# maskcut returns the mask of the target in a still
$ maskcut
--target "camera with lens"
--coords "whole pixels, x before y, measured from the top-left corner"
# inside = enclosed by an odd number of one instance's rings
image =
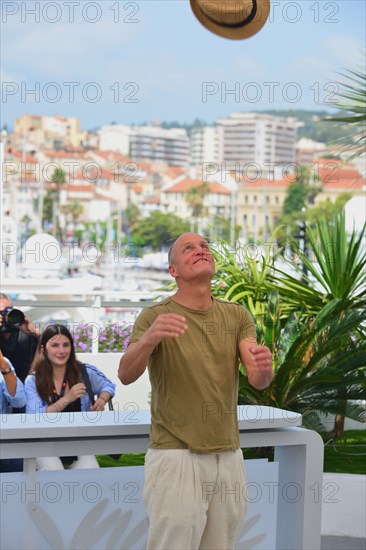
[[[15,309],[11,307],[8,307],[3,310],[0,310],[0,315],[2,318],[2,323],[0,327],[0,332],[17,332],[18,328],[24,321],[25,317],[22,311]]]

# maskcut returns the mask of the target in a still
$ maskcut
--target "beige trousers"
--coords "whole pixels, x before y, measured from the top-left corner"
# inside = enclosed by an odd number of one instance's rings
[[[245,487],[246,481],[242,454],[241,450],[204,454],[192,453],[188,450],[174,449],[158,450],[149,448],[145,460],[145,473],[144,500],[150,522],[147,546],[147,550],[230,550],[235,548],[235,543],[243,524],[246,513]]]

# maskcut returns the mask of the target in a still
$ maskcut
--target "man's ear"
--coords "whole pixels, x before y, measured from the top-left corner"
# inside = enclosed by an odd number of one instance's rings
[[[177,271],[174,264],[170,264],[172,265],[169,265],[168,270],[169,274],[173,277],[175,278],[177,274]]]

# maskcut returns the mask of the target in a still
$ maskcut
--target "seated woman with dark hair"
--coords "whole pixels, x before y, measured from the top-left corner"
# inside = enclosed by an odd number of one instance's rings
[[[107,403],[115,395],[115,385],[96,367],[88,364],[84,365],[76,359],[74,344],[72,336],[66,326],[58,324],[47,325],[40,338],[37,350],[32,365],[30,373],[25,382],[26,402],[26,413],[33,413],[102,411]],[[97,468],[98,464],[94,456],[80,456],[78,457],[40,457],[36,459],[37,470],[59,470],[65,467],[72,469],[83,468]],[[89,380],[92,392],[97,397],[93,405],[85,382],[85,377],[82,373],[84,367]]]

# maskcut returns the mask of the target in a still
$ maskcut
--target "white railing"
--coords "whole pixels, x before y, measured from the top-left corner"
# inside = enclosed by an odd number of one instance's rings
[[[24,310],[34,323],[41,331],[50,321],[40,321],[43,317],[57,318],[57,314],[60,310],[68,313],[68,318],[61,322],[73,329],[80,323],[89,324],[92,330],[91,343],[91,353],[98,354],[100,329],[107,323],[117,324],[121,327],[130,326],[142,309],[151,304],[153,300],[138,300],[138,293],[130,299],[119,299],[121,292],[99,291],[90,291],[83,296],[77,295],[76,299],[72,294],[59,293],[54,291],[57,298],[46,297],[50,291],[44,290],[33,294],[39,298],[35,300],[19,299],[14,300],[14,307]],[[106,310],[112,310],[107,315]],[[110,299],[105,299],[106,294]]]

